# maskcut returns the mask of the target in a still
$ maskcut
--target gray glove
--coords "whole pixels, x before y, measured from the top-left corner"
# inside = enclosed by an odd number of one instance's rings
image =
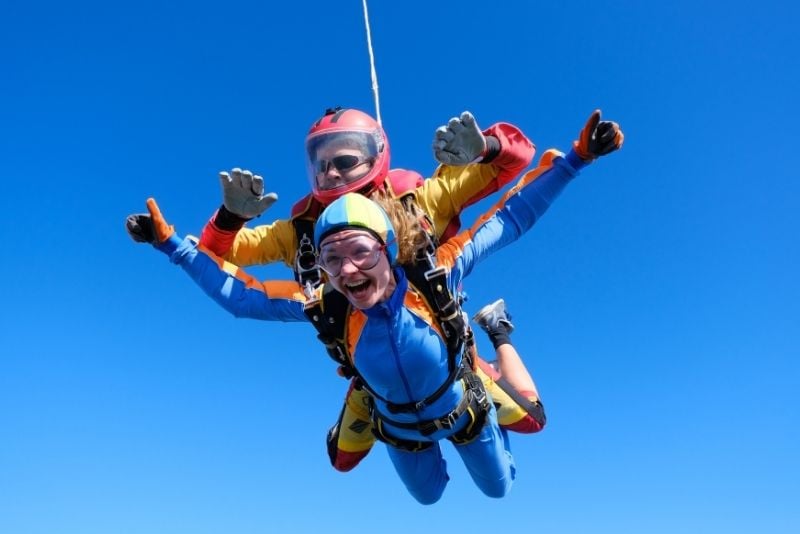
[[[473,162],[484,153],[487,147],[487,142],[470,111],[464,111],[461,116],[452,118],[446,126],[439,127],[435,132],[433,144],[434,157],[440,163],[450,165],[466,165]]]
[[[270,193],[264,194],[264,185],[263,178],[258,175],[253,175],[250,171],[233,168],[231,173],[221,171],[219,175],[223,193],[223,204],[228,211],[244,219],[251,219],[259,216],[271,206],[278,198],[276,193]]]

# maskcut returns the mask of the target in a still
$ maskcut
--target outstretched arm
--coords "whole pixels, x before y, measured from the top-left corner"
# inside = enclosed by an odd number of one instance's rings
[[[486,130],[481,131],[474,117],[469,111],[465,111],[458,117],[451,118],[447,125],[440,126],[435,132],[433,147],[435,159],[444,165],[457,166],[479,163],[486,165],[491,164],[498,176],[467,200],[465,205],[469,205],[504,186],[513,179],[530,164],[535,153],[535,145],[516,127],[507,123],[496,123]]]
[[[516,127],[507,123],[498,123],[481,132],[471,112],[466,111],[435,131],[433,144],[434,156],[441,163],[432,178],[426,181],[416,192],[417,201],[425,212],[431,216],[440,239],[444,241],[453,236],[460,228],[459,215],[463,209],[505,186],[530,164],[535,153],[535,145]]]
[[[265,193],[264,178],[247,170],[235,168],[229,172],[221,172],[219,176],[223,197],[223,203],[204,227],[201,233],[200,244],[212,251],[217,255],[241,266],[270,263],[281,260],[290,265],[294,258],[294,235],[289,222],[280,220],[273,223],[252,228],[244,228],[245,223],[262,214],[278,199],[276,193]]]
[[[221,259],[191,239],[182,239],[175,232],[173,227],[167,224],[154,199],[147,199],[148,214],[138,214],[129,216],[126,222],[126,230],[135,241],[150,243],[169,256],[171,261],[177,264],[214,300],[234,316],[276,321],[306,321],[302,306],[305,298],[299,285],[294,282],[260,282],[248,275],[241,269]]]
[[[624,137],[618,125],[608,121],[600,121],[600,110],[592,113],[573,148],[566,156],[555,151],[546,152],[537,168],[529,172],[491,209],[482,216],[470,230],[463,232],[439,248],[437,256],[440,264],[451,267],[462,276],[468,274],[476,264],[497,250],[516,240],[536,223],[581,168],[600,156],[611,153],[621,147]]]

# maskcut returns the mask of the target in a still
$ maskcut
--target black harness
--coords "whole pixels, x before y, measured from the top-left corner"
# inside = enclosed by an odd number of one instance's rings
[[[489,402],[482,381],[473,371],[475,364],[475,349],[473,336],[459,303],[447,287],[447,269],[433,265],[433,247],[431,243],[414,264],[402,266],[412,290],[416,291],[426,302],[433,312],[444,336],[448,354],[448,376],[438,389],[426,398],[406,403],[394,403],[375,392],[354,366],[346,344],[348,318],[352,310],[350,302],[340,293],[326,285],[320,297],[311,296],[305,307],[305,313],[318,331],[318,339],[324,344],[329,355],[340,367],[341,374],[348,378],[355,377],[357,386],[369,391],[372,402],[370,408],[373,425],[373,431],[378,439],[396,447],[411,451],[422,450],[430,446],[433,442],[420,442],[401,439],[391,435],[385,428],[386,423],[398,428],[416,429],[426,437],[441,429],[451,429],[464,413],[470,414],[470,422],[465,428],[449,437],[454,443],[465,443],[474,439],[483,427],[489,407]],[[412,423],[399,423],[378,412],[373,399],[382,399],[390,413],[417,413],[440,398],[457,381],[463,381],[465,391],[462,400],[454,410],[440,418]],[[298,281],[303,284],[302,273],[298,272]],[[302,258],[298,248],[298,263]]]

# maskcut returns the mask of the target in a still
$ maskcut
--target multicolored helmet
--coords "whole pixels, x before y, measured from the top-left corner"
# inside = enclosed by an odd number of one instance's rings
[[[357,109],[328,109],[325,115],[311,126],[306,139],[307,172],[314,197],[322,203],[326,205],[346,193],[357,192],[368,194],[383,184],[389,172],[390,152],[388,141],[382,127],[371,117]]]
[[[322,213],[316,222],[315,233],[315,246],[319,251],[321,242],[327,237],[339,231],[352,229],[365,230],[374,236],[382,245],[386,245],[386,251],[391,263],[395,263],[397,256],[397,246],[395,240],[395,232],[391,221],[381,206],[361,194],[355,193],[347,193],[331,203]]]

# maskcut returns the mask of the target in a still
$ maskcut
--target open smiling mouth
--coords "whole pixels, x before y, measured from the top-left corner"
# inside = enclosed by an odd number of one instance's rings
[[[372,284],[370,280],[366,279],[360,281],[349,283],[345,285],[348,290],[353,296],[358,297],[363,296]]]

